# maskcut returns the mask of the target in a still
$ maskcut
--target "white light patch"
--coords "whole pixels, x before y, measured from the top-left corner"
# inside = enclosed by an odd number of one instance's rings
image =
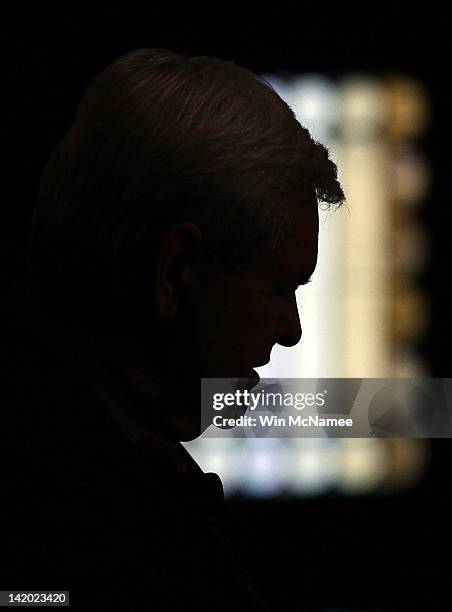
[[[381,439],[366,439],[356,438],[354,439],[341,439],[338,450],[338,456],[337,489],[342,493],[353,495],[370,493],[383,483],[387,472],[387,464],[385,460],[385,441]]]

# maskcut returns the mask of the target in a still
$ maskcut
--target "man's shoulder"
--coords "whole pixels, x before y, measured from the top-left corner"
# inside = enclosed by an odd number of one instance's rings
[[[10,357],[7,367],[7,385],[3,387],[2,410],[4,417],[0,440],[3,458],[1,471],[2,491],[2,524],[8,525],[4,546],[9,552],[9,568],[2,568],[12,577],[33,575],[37,578],[51,577],[54,585],[60,578],[117,575],[119,564],[135,564],[127,557],[140,559],[151,541],[156,549],[147,551],[154,557],[170,547],[187,516],[174,472],[153,453],[145,453],[142,448],[133,445],[88,386],[74,376],[73,372],[34,337],[28,337],[19,329],[3,347],[8,349]]]
[[[105,506],[113,509],[121,504],[120,497],[129,498],[128,504],[121,512],[133,511],[134,498],[151,492],[156,500],[154,505],[156,510],[164,492],[166,501],[170,504],[169,493],[174,489],[167,484],[171,482],[171,469],[163,477],[164,467],[152,454],[145,454],[131,442],[106,409],[101,400],[104,388],[95,389],[54,349],[51,340],[48,344],[28,319],[29,315],[9,306],[2,320],[2,333],[1,354],[3,383],[1,392],[2,416],[2,429],[0,433],[0,446],[5,457],[3,482],[6,487],[16,491],[9,504],[13,507],[23,495],[40,501],[41,508],[48,505],[47,516],[56,515],[57,511],[75,513],[69,508],[76,508],[81,522],[84,516],[87,521]],[[69,344],[67,351],[73,350]]]

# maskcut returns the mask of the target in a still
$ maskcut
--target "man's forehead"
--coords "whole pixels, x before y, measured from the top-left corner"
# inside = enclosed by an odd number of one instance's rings
[[[317,206],[300,206],[293,209],[290,221],[287,235],[276,252],[274,262],[281,272],[285,271],[288,275],[292,275],[298,277],[309,277],[314,271],[317,261],[318,241],[319,219]]]

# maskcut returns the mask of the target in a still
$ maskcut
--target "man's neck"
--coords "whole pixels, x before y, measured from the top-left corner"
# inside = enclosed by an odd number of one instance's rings
[[[199,412],[198,404],[193,408],[189,395],[184,393],[184,384],[180,375],[177,381],[164,376],[158,360],[144,359],[141,351],[134,350],[134,346],[124,338],[110,339],[103,342],[98,338],[92,340],[91,345],[98,358],[118,377],[126,388],[134,408],[144,425],[155,430],[176,441],[187,441],[196,438],[200,433],[200,426],[193,414]],[[179,398],[175,393],[174,382],[182,393]]]

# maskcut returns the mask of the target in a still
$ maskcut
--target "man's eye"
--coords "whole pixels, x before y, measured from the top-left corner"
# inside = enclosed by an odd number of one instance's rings
[[[283,296],[284,295],[289,295],[295,293],[295,291],[299,288],[297,287],[292,287],[286,288],[288,287],[284,288],[278,288],[275,290],[275,294]]]
[[[285,286],[281,286],[276,288],[275,290],[275,294],[278,295],[289,295],[294,293],[303,286],[304,286],[312,281],[309,279],[307,281],[297,285]]]

